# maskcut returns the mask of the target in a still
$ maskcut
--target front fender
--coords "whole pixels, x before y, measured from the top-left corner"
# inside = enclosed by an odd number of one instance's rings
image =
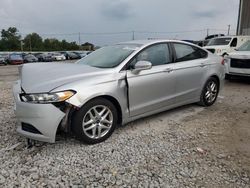
[[[125,79],[117,79],[119,80],[115,80],[108,82],[98,84],[88,85],[79,84],[69,87],[70,86],[65,86],[55,89],[59,91],[66,90],[72,90],[76,91],[76,94],[66,101],[66,102],[71,104],[79,108],[80,108],[89,101],[97,97],[104,96],[109,96],[117,100],[120,106],[122,111],[122,115],[126,118],[128,113],[127,100],[127,89]]]

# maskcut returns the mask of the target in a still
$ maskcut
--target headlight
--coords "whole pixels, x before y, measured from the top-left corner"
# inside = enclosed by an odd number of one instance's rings
[[[35,103],[46,103],[61,102],[66,100],[73,96],[76,92],[72,91],[63,91],[61,92],[52,93],[48,93],[30,94],[21,94],[20,96],[22,101],[26,102]]]

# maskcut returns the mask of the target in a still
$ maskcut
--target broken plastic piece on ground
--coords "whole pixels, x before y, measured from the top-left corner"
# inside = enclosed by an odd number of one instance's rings
[[[0,150],[0,152],[13,150],[14,149],[20,145],[21,144],[23,143],[21,142],[19,142],[11,146]]]
[[[223,99],[224,99],[224,96],[220,96],[219,94],[218,98]]]
[[[207,152],[207,151],[199,147],[196,148],[196,149],[199,153],[204,154],[208,153]]]

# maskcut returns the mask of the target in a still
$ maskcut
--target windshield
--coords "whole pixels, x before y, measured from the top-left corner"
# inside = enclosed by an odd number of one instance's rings
[[[17,54],[12,54],[11,56],[10,54],[10,59],[17,60],[22,60],[22,56]]]
[[[237,49],[237,51],[250,51],[250,40],[249,40],[246,42]]]
[[[101,68],[110,68],[118,66],[122,61],[126,59],[129,55],[137,49],[137,48],[141,46],[137,44],[120,44],[116,45],[104,47],[93,52],[87,56],[77,62],[77,63],[82,64],[90,65],[91,66]]]
[[[61,56],[61,54],[59,53],[53,53],[54,56]]]
[[[231,39],[231,37],[227,37],[229,38],[216,38],[212,39],[208,42],[207,46],[220,45],[228,45],[230,43]]]
[[[24,56],[26,57],[34,57],[34,55],[30,54],[28,55]]]

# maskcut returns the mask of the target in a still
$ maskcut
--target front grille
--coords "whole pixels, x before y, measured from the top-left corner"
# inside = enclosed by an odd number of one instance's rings
[[[250,68],[250,59],[236,59],[232,58],[231,61],[231,67],[236,68]]]
[[[213,53],[215,53],[215,49],[206,49],[209,51]]]
[[[25,131],[36,134],[42,134],[40,131],[30,124],[26,123],[23,123],[22,121],[21,126],[23,131]]]

